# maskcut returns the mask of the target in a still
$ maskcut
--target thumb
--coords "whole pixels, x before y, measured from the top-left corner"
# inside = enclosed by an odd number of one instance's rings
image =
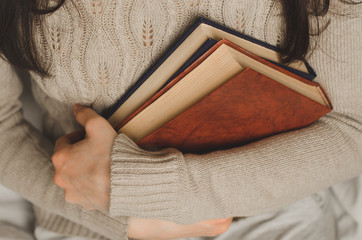
[[[98,114],[92,109],[83,105],[75,104],[73,109],[77,122],[85,128],[87,138],[88,137],[100,137],[106,133],[110,131],[114,131],[110,124],[102,117]]]

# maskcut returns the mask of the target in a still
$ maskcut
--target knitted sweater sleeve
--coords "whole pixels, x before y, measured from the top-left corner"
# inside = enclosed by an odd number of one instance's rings
[[[128,219],[124,217],[113,219],[100,212],[94,211],[87,211],[77,205],[69,204],[64,201],[63,191],[55,185],[53,181],[54,171],[49,152],[45,151],[45,145],[52,147],[49,141],[22,118],[22,104],[18,99],[22,91],[22,86],[16,74],[10,65],[0,58],[0,156],[0,183],[15,191],[34,204],[49,212],[63,217],[70,220],[73,229],[69,233],[84,232],[84,229],[90,229],[88,236],[94,236],[94,232],[111,239],[127,239],[127,223]],[[66,224],[58,221],[57,224]],[[79,225],[74,225],[75,221]]]
[[[250,216],[281,207],[294,202],[319,190],[359,175],[362,171],[362,52],[361,6],[359,4],[357,14],[342,16],[334,15],[327,29],[318,37],[319,44],[310,57],[309,61],[319,75],[317,80],[325,89],[334,107],[334,111],[306,128],[281,134],[230,150],[218,151],[203,155],[183,154],[174,149],[167,149],[157,152],[148,152],[142,150],[128,138],[122,134],[117,137],[114,144],[111,168],[112,187],[110,212],[113,216],[122,215],[164,219],[182,223],[192,223],[200,220],[236,216]]]

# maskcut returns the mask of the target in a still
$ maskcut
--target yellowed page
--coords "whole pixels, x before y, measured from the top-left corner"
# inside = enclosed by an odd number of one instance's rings
[[[230,41],[250,52],[260,57],[276,62],[280,62],[279,59],[277,52],[262,46],[246,40],[238,37],[234,35],[215,28],[209,25],[205,24],[204,24],[199,25],[203,28],[207,36],[207,38],[211,38],[216,40],[220,40],[223,38],[225,38]],[[308,73],[308,70],[305,65],[302,61],[297,61],[299,62],[292,63],[288,65],[290,67],[306,73]]]
[[[193,105],[243,70],[243,67],[241,67],[227,49],[225,45],[221,45],[216,51],[197,67],[151,104],[122,127],[119,132],[125,133],[126,135],[136,142],[142,139]]]

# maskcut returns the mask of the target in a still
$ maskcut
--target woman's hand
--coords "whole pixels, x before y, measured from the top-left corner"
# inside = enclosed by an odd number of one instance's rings
[[[77,120],[84,128],[84,130],[80,130],[66,135],[58,139],[56,142],[54,153],[52,159],[55,169],[55,174],[54,178],[55,184],[64,189],[65,199],[69,202],[80,205],[87,209],[94,210],[108,211],[110,195],[110,169],[111,153],[114,140],[117,134],[110,124],[93,110],[87,107],[79,105],[74,105],[74,113]]]
[[[55,184],[64,189],[65,199],[69,202],[80,205],[87,209],[93,210],[108,211],[110,195],[110,169],[111,153],[114,140],[117,134],[108,122],[93,110],[87,107],[75,105],[74,109],[74,113],[77,120],[85,129],[81,130],[65,135],[57,140],[52,158],[55,169],[55,174],[54,178]],[[190,225],[182,225],[167,221],[147,219],[143,219],[131,217],[129,224],[129,237],[139,239],[156,240],[165,240],[196,236],[214,236],[225,232],[231,224],[232,218],[209,220]]]
[[[229,218],[208,220],[203,221],[190,225],[182,225],[171,222],[159,220],[147,219],[143,219],[131,217],[129,221],[129,226],[128,235],[130,238],[144,240],[167,240],[183,238],[191,237],[206,236],[210,237],[218,235],[227,231],[231,224],[233,218]]]

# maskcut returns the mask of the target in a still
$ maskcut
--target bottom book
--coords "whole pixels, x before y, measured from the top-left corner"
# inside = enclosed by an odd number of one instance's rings
[[[304,127],[310,124],[329,112],[331,109],[318,103],[256,71],[251,68],[247,68],[185,111],[137,143],[140,147],[151,150],[173,147],[185,153],[202,153],[239,146],[279,133]]]

